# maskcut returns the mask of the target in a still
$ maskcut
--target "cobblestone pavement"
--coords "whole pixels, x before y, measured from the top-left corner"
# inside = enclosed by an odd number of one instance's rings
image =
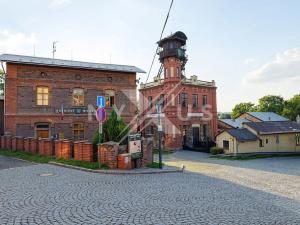
[[[2,169],[6,169],[10,168],[19,167],[25,166],[32,165],[32,163],[26,161],[20,160],[13,158],[2,156],[0,156],[0,170]]]
[[[34,165],[6,170],[0,170],[0,224],[88,224],[151,224],[155,225],[162,224],[222,224],[226,225],[233,224],[300,224],[300,202],[287,198],[243,186],[224,180],[195,173],[180,173],[145,175],[109,175],[97,174],[48,165]],[[53,176],[39,176],[44,174]]]
[[[250,160],[225,160],[209,158],[209,154],[189,151],[180,151],[169,155],[164,155],[165,164],[172,166],[180,166],[184,164],[187,170],[193,172],[225,180],[247,187],[293,199],[300,202],[300,157],[281,157]]]

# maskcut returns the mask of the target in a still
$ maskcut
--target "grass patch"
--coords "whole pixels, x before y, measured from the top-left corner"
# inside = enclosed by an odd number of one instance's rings
[[[146,165],[146,167],[151,168],[159,169],[159,163],[157,162],[153,162],[153,163]],[[162,163],[162,166],[164,166],[164,163]]]
[[[0,151],[0,155],[4,156],[13,157],[29,161],[37,163],[47,163],[52,160],[54,159],[54,157],[42,156],[43,155],[34,154],[27,152],[23,152],[8,150],[1,149]]]
[[[74,160],[57,159],[55,159],[51,161],[53,161],[59,163],[75,166],[89,169],[107,169],[109,168],[105,165],[99,165],[99,163],[97,162],[89,162]]]
[[[6,150],[0,149],[0,155],[4,156],[13,157],[37,163],[48,163],[52,161],[68,165],[76,166],[89,169],[107,169],[109,168],[105,165],[101,165],[100,164],[100,167],[98,162],[87,162],[75,160],[56,159],[55,157],[44,156],[27,152],[14,151],[10,150]]]
[[[265,154],[241,155],[236,156],[230,155],[220,155],[210,156],[210,158],[222,159],[233,160],[251,160],[265,158],[272,158],[279,157],[277,158],[284,157],[300,157],[300,153],[293,153],[289,154]]]
[[[174,152],[175,151],[165,150],[167,149],[162,149],[162,154],[165,155],[173,154]],[[159,154],[159,150],[157,149],[153,149],[153,154]]]

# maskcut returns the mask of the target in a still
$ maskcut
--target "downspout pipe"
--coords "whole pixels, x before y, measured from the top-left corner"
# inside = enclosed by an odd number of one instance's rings
[[[4,130],[4,134],[5,134],[6,124],[5,126],[6,119],[5,121],[6,109],[6,99],[5,101],[6,97],[5,93],[6,83],[6,78],[7,76],[6,71],[3,64],[3,61],[1,61],[1,65],[4,75],[4,90],[3,88],[4,102],[3,106],[4,108],[4,122],[3,126]]]

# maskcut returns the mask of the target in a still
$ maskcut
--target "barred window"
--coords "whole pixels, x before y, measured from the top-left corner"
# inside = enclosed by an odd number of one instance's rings
[[[74,90],[73,88],[73,96],[72,94],[73,100],[73,106],[84,106],[84,90],[79,88],[75,88]]]
[[[188,103],[188,97],[187,93],[181,93],[181,106],[183,107],[187,107]]]
[[[202,106],[206,106],[208,102],[208,100],[207,95],[203,95],[202,98]]]
[[[82,123],[75,123],[73,126],[73,135],[74,141],[84,140],[84,124]]]
[[[48,87],[44,87],[40,86],[41,87],[37,87],[36,92],[36,104],[39,106],[48,106],[49,104],[49,91]]]
[[[193,94],[192,97],[192,104],[193,108],[198,108],[198,95],[197,94]]]

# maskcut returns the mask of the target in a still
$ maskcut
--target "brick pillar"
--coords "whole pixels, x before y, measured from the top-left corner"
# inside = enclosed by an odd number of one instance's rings
[[[56,140],[55,143],[55,156],[58,158],[62,158],[67,160],[70,159],[71,155],[71,142],[67,140]]]
[[[26,137],[28,138],[24,138],[24,151],[26,152],[30,152],[30,138]]]
[[[17,149],[17,137],[15,136],[14,135],[11,139],[11,150],[16,151]]]
[[[145,166],[152,163],[153,161],[153,142],[151,137],[147,138],[143,138],[142,143],[143,158],[142,159],[142,167],[146,167]]]
[[[33,138],[29,138],[30,142],[30,152],[33,154],[39,153],[38,148],[38,141],[37,139],[32,137]]]
[[[24,138],[19,136],[17,137],[16,138],[16,149],[19,151],[24,151]]]
[[[5,143],[6,141],[5,136],[1,136],[1,148],[0,146],[1,149],[5,149]]]
[[[39,139],[38,141],[38,145],[39,153],[40,155],[51,156],[53,155],[53,141],[52,143],[51,139]]]
[[[75,142],[74,143],[74,160],[77,160],[82,161],[83,155],[83,143],[85,142],[81,141],[77,141]]]
[[[5,136],[4,140],[5,138],[5,149],[10,150],[12,149],[12,136],[6,135],[8,136]]]
[[[53,143],[51,139],[45,139],[44,142],[44,155],[48,156],[52,156],[54,155],[53,152]]]
[[[104,164],[106,165],[111,169],[115,169],[117,168],[118,160],[118,156],[119,144],[115,142],[105,142],[107,143],[99,144],[98,147],[98,162],[100,162],[100,164]]]
[[[93,161],[93,144],[88,142],[84,142],[86,143],[83,143],[82,148],[82,161],[86,161],[91,162]]]

